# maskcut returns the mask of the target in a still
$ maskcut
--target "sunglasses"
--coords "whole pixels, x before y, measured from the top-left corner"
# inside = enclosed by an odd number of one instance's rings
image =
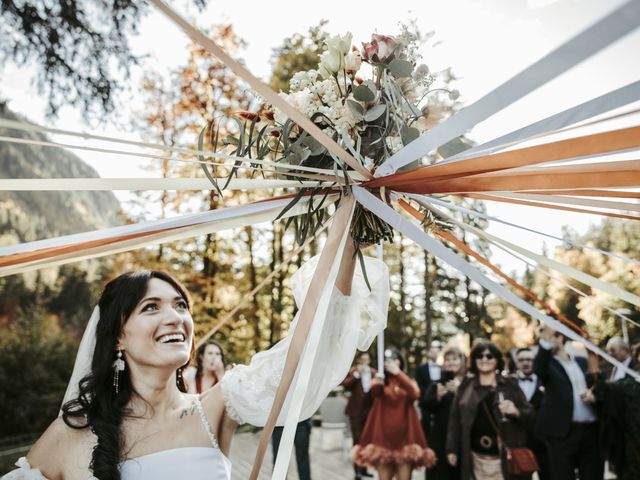
[[[485,359],[488,360],[492,360],[495,358],[493,354],[491,353],[479,353],[474,356],[474,358],[477,360]]]

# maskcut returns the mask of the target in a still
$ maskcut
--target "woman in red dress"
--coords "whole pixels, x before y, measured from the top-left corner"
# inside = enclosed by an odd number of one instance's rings
[[[378,375],[374,381],[371,391],[373,404],[359,442],[352,451],[352,458],[358,465],[375,467],[381,480],[410,480],[413,469],[433,466],[436,460],[435,454],[428,446],[414,405],[420,394],[417,384],[404,373],[404,361],[398,351],[388,350],[385,354],[385,362],[384,375]]]
[[[224,353],[220,344],[213,340],[208,340],[196,350],[196,366],[188,368],[183,374],[188,393],[200,394],[208,390],[221,381],[225,373],[225,366]]]

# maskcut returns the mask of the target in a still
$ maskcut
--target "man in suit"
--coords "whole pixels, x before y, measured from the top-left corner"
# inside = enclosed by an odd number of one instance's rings
[[[430,346],[427,352],[427,362],[418,367],[416,374],[416,378],[420,391],[421,399],[420,397],[421,421],[423,430],[428,441],[431,420],[431,414],[426,407],[424,402],[425,396],[431,384],[439,381],[441,377],[441,367],[437,362],[441,349],[441,345],[439,341],[433,341]]]
[[[574,357],[565,350],[566,337],[544,325],[539,331],[540,338],[538,352],[534,361],[534,371],[545,385],[545,393],[537,418],[536,431],[547,443],[552,480],[574,480],[577,468],[580,480],[602,480],[604,472],[604,463],[600,454],[598,440],[599,427],[594,395],[592,389],[598,380],[598,373],[594,371],[587,372],[587,361],[583,358]],[[595,362],[589,362],[591,367]]]
[[[531,348],[525,347],[517,350],[515,356],[516,365],[517,369],[516,376],[517,381],[527,400],[533,406],[536,418],[539,412],[544,396],[544,388],[540,380],[533,370],[534,359],[535,355]],[[538,462],[540,469],[538,473],[540,480],[551,480],[546,444],[534,433],[535,417],[532,425],[527,425],[527,445],[534,453]]]
[[[631,354],[631,350],[628,344],[620,337],[612,337],[608,342],[606,348],[608,353],[617,360],[630,369],[634,369],[636,366],[636,362]],[[622,380],[628,376],[629,376],[626,372],[614,366],[608,379],[608,382],[616,382]]]
[[[368,415],[371,404],[370,393],[372,382],[376,374],[376,370],[370,367],[371,358],[367,352],[360,352],[356,359],[356,364],[349,372],[342,384],[345,389],[351,393],[346,407],[345,412],[349,418],[352,436],[354,446],[358,443]],[[372,477],[373,475],[368,473],[366,468],[358,466],[354,464],[355,476],[356,480],[359,480],[363,477]]]
[[[628,464],[627,451],[628,443],[635,441],[629,427],[633,422],[629,418],[629,412],[627,408],[626,394],[632,383],[628,383],[624,380],[632,377],[625,370],[615,366],[607,377],[607,383],[597,393],[602,404],[601,415],[600,436],[602,448],[605,452],[611,468],[619,477],[623,475]],[[630,369],[635,369],[637,365],[631,354],[629,345],[620,337],[612,337],[608,342],[606,348],[608,353],[617,360]],[[638,446],[632,446],[631,450],[635,450]]]

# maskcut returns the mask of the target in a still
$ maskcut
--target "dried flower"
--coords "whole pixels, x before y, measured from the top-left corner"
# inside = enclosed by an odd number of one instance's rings
[[[260,121],[260,117],[261,116],[256,113],[248,111],[242,110],[235,112],[235,115],[245,120],[250,121],[254,121],[258,122]]]

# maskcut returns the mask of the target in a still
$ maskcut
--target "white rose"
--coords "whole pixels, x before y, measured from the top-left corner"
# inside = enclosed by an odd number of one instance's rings
[[[321,54],[320,59],[320,64],[319,71],[327,78],[340,71],[344,68],[344,57],[337,49],[330,48]],[[326,74],[328,71],[328,75]]]
[[[346,55],[349,51],[351,47],[352,39],[352,34],[349,32],[343,36],[337,36],[331,37],[327,39],[326,44],[329,49],[333,49],[337,51],[342,55]]]

